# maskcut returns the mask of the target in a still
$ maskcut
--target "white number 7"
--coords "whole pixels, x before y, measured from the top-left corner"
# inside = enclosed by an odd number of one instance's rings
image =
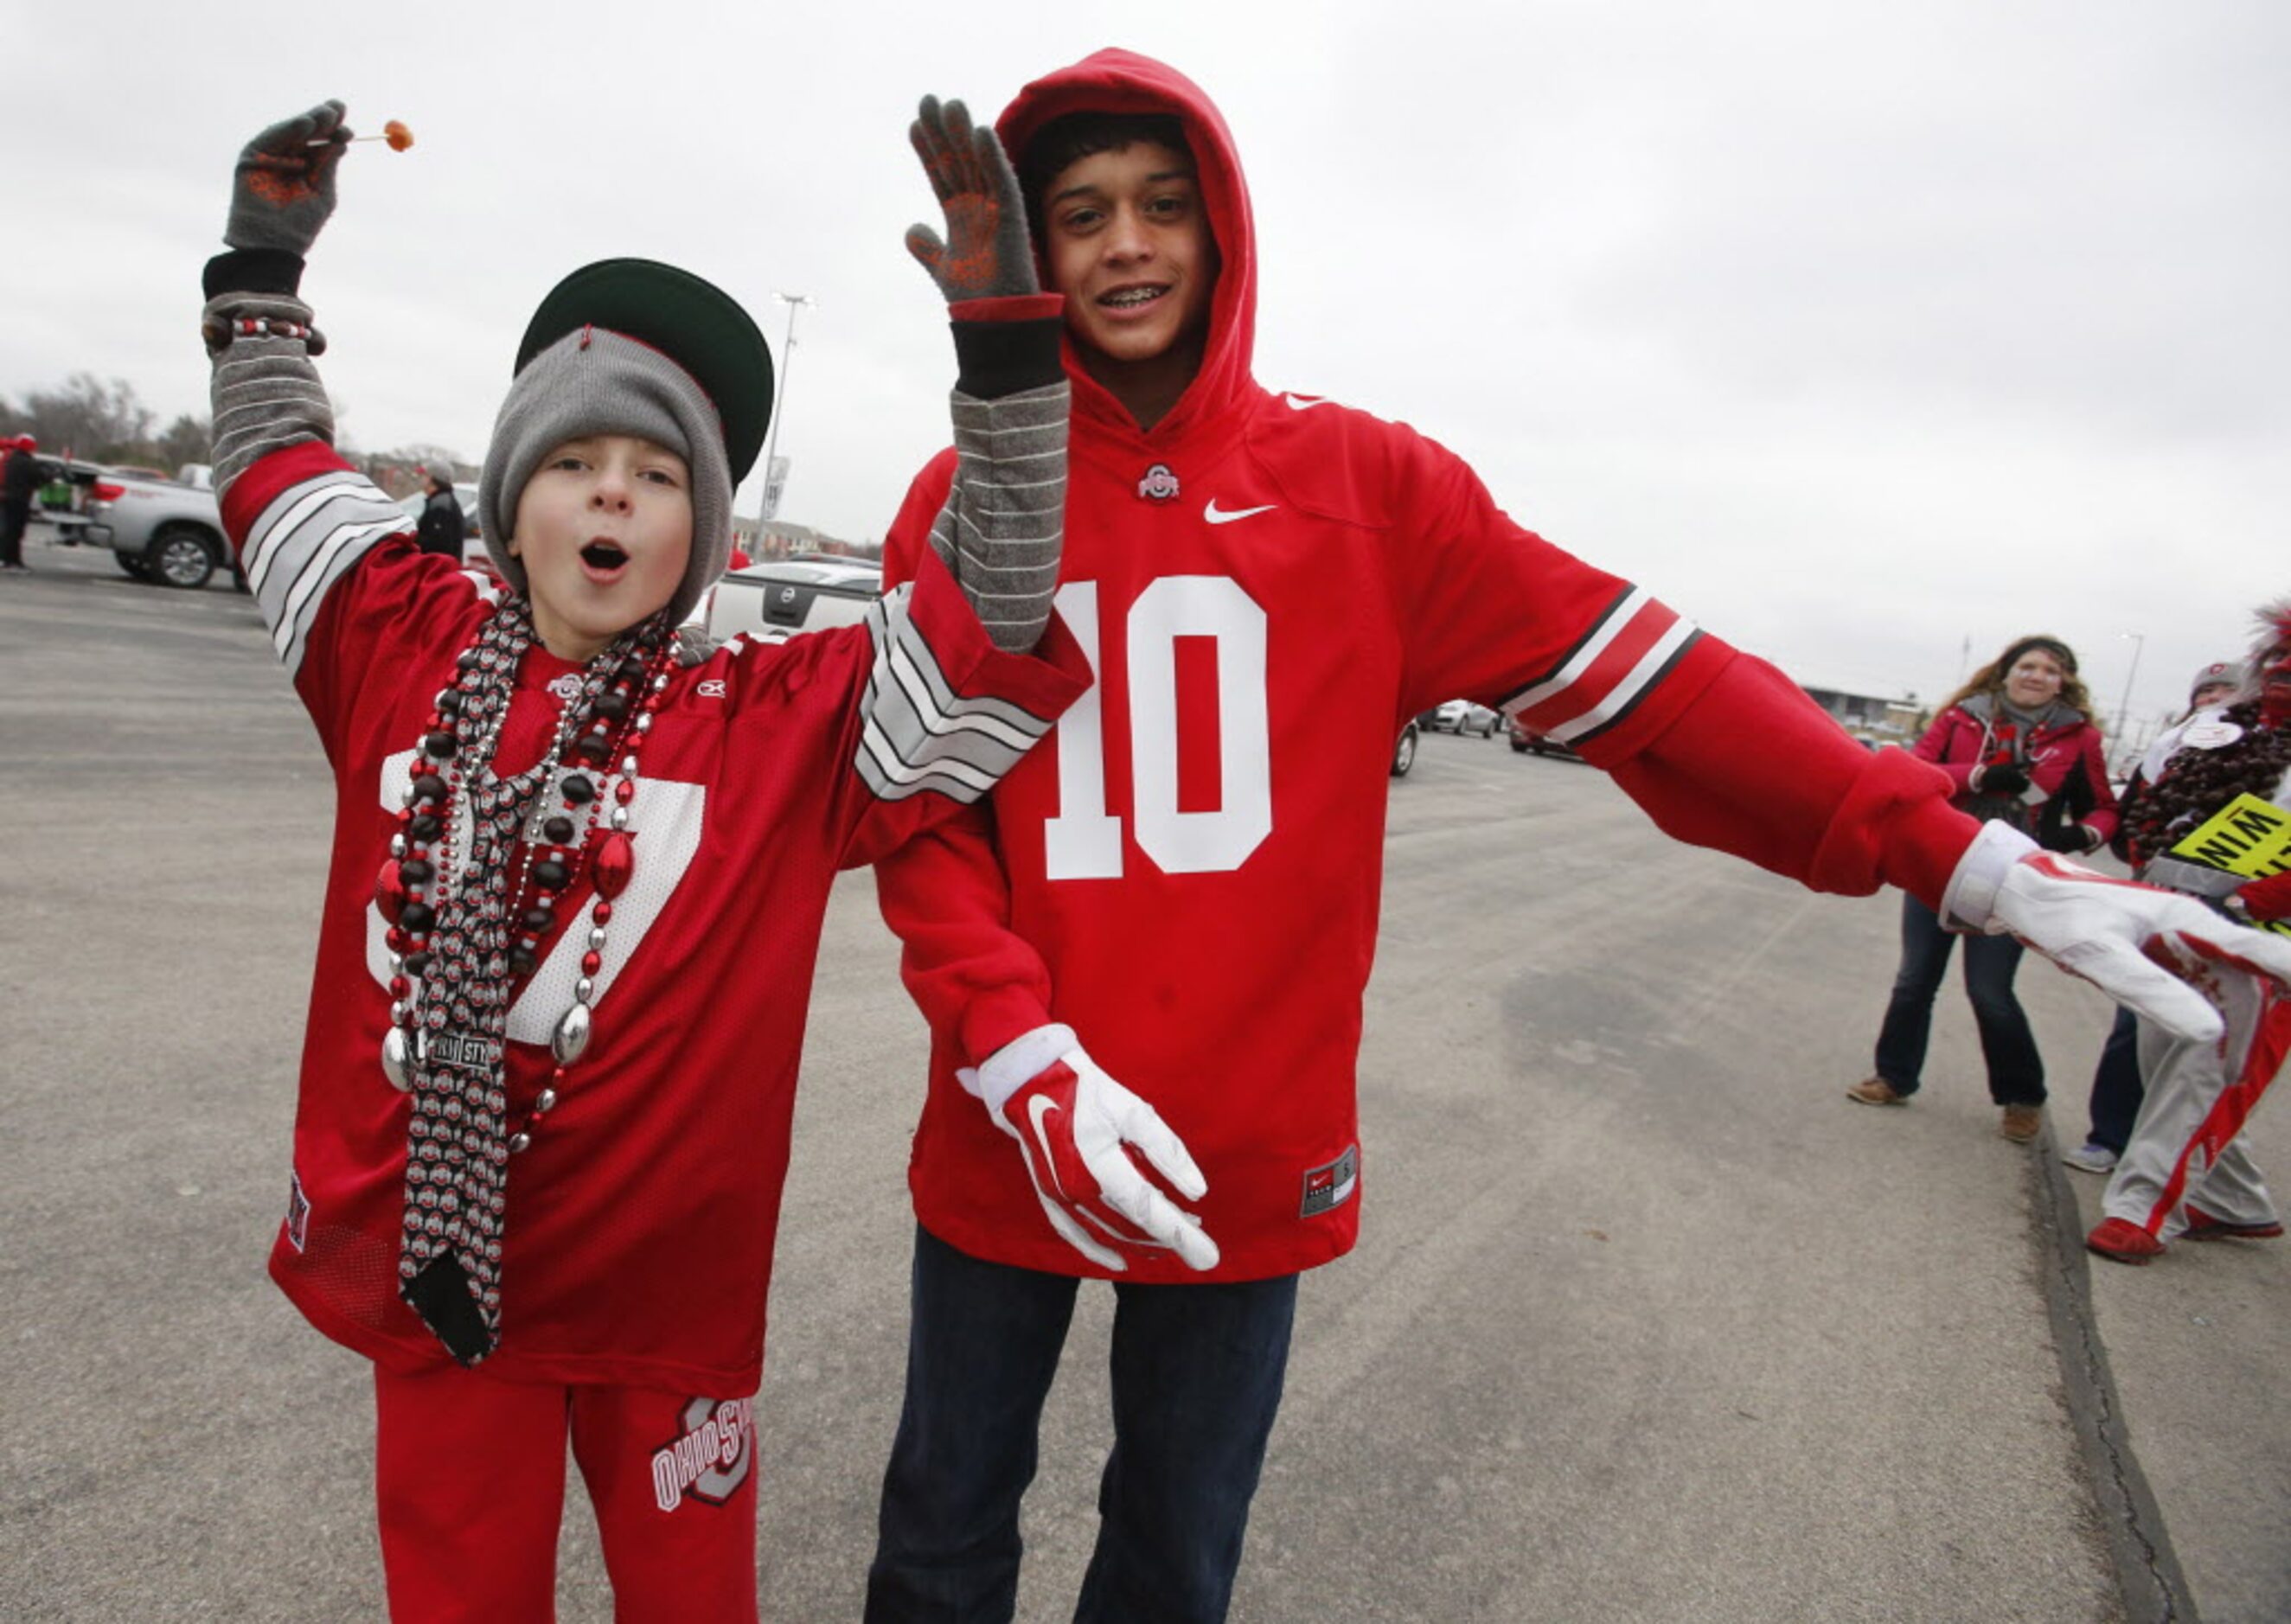
[[[1125,638],[1131,779],[1137,844],[1163,872],[1224,872],[1238,868],[1271,832],[1266,616],[1261,607],[1228,577],[1162,576],[1139,595],[1129,611]],[[1045,870],[1051,880],[1119,877],[1123,868],[1122,819],[1108,813],[1099,611],[1097,583],[1074,582],[1059,588],[1057,605],[1099,678],[1055,728],[1060,811],[1045,824]],[[1178,809],[1178,720],[1175,642],[1182,635],[1216,640],[1221,805],[1214,811]]]

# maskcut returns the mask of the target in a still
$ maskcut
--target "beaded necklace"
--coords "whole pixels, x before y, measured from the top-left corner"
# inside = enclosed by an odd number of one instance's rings
[[[508,1162],[526,1150],[590,1042],[592,999],[614,904],[633,873],[634,848],[628,824],[639,750],[666,686],[673,644],[657,616],[618,638],[561,687],[562,708],[549,747],[535,766],[504,778],[493,767],[522,659],[535,639],[528,602],[518,595],[504,600],[457,660],[455,679],[436,697],[376,888],[376,902],[389,927],[390,1019],[380,1057],[385,1076],[412,1097],[398,1274],[400,1294],[462,1364],[475,1365],[498,1347]],[[520,983],[537,968],[539,942],[555,925],[558,900],[586,862],[596,896],[574,999],[551,1032],[554,1069],[519,1127],[510,1128],[504,1073],[507,1014]],[[607,808],[601,768],[615,765]]]
[[[2144,788],[2134,803],[2129,838],[2137,859],[2143,862],[2166,853],[2174,843],[2245,792],[2267,800],[2279,791],[2291,765],[2291,727],[2267,725],[2260,701],[2247,700],[2223,709],[2219,719],[2240,730],[2238,736],[2211,749],[2186,745],[2173,755],[2157,780]]]

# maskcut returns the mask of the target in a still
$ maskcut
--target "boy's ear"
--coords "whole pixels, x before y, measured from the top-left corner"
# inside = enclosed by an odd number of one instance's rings
[[[519,539],[512,534],[505,542],[505,551],[510,558],[521,558]]]

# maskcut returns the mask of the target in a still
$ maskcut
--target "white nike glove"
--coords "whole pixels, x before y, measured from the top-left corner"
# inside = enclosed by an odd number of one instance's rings
[[[2069,972],[2092,982],[2121,1004],[2182,1040],[2216,1042],[2224,1026],[2217,1008],[2198,989],[2204,978],[2228,971],[2276,981],[2279,993],[2291,992],[2291,942],[2237,925],[2192,898],[2150,886],[2109,878],[2058,855],[2042,852],[2030,838],[2001,822],[1987,822],[1961,859],[1944,893],[1941,915],[1950,928],[2014,936]]]
[[[1033,1029],[997,1051],[977,1068],[957,1073],[964,1086],[985,1103],[996,1125],[1017,1140],[1041,1208],[1057,1234],[1091,1261],[1111,1271],[1126,1271],[1126,1261],[1106,1243],[1172,1249],[1191,1269],[1202,1272],[1217,1266],[1220,1250],[1194,1216],[1179,1208],[1146,1178],[1131,1159],[1131,1146],[1187,1200],[1199,1200],[1208,1185],[1187,1149],[1151,1105],[1105,1073],[1082,1051],[1071,1028],[1053,1024]]]

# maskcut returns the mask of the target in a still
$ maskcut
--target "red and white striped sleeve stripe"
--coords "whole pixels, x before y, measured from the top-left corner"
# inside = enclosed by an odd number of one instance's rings
[[[1636,586],[1628,584],[1551,668],[1503,699],[1499,709],[1551,737],[1575,746],[1617,725],[1657,688],[1704,633],[1700,628]]]

